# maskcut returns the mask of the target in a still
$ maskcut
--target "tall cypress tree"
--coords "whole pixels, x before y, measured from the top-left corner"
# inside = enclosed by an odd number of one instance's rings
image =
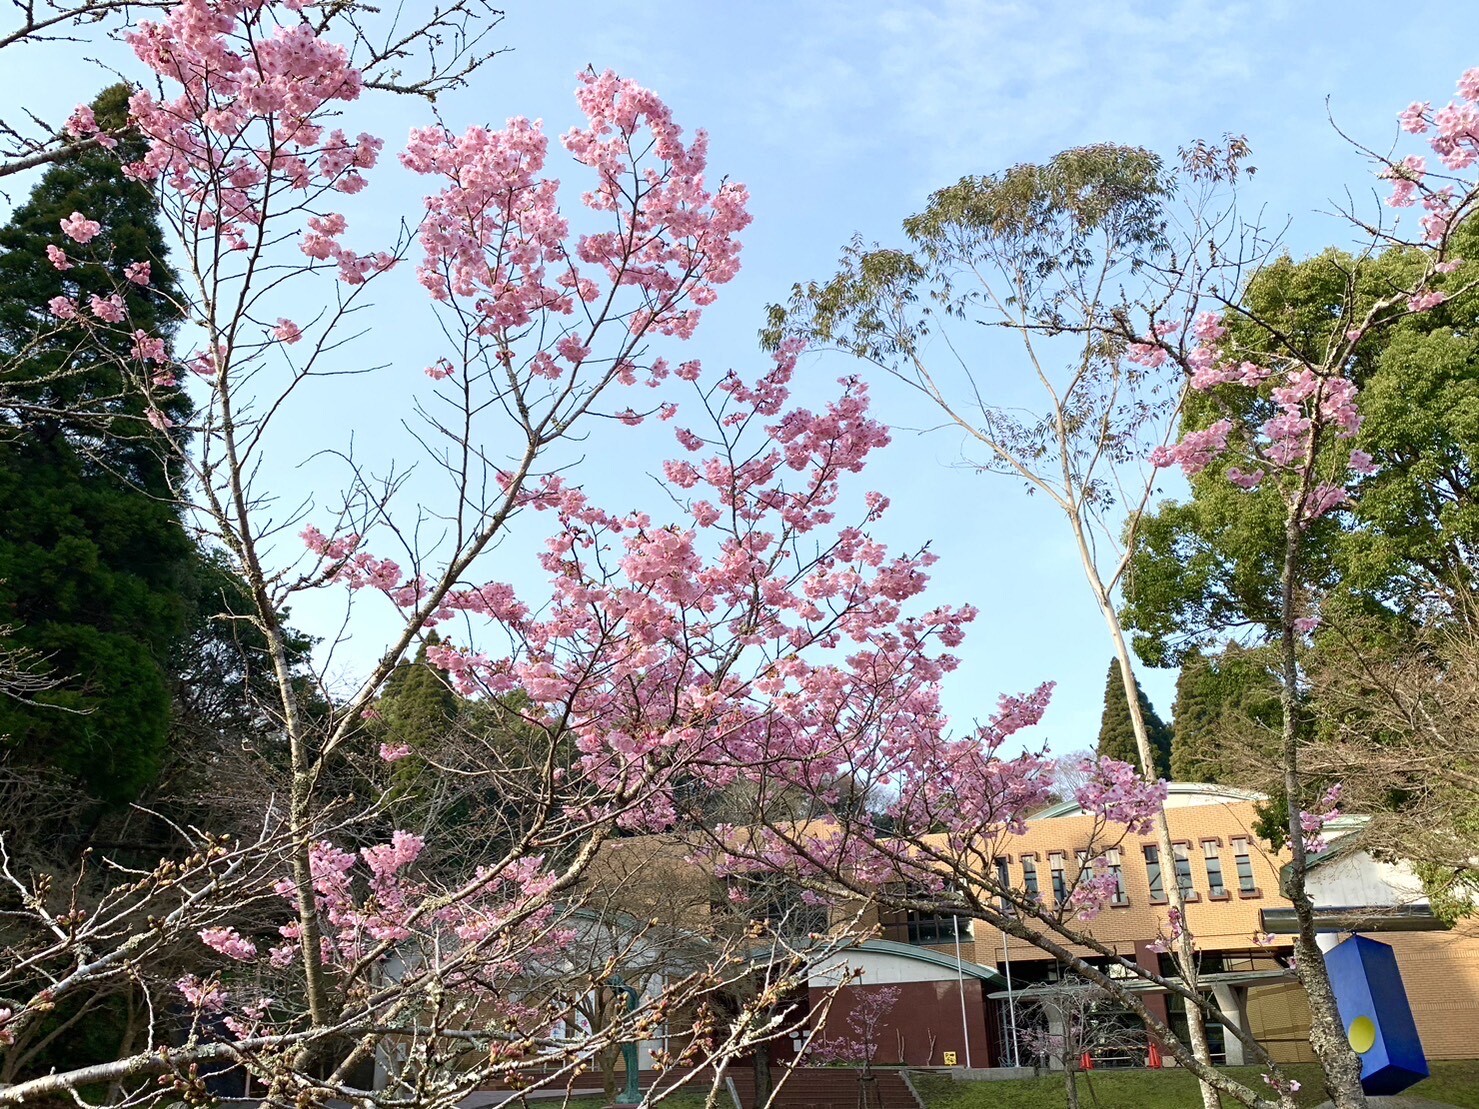
[[[1097,746],[1097,754],[1125,761],[1138,768],[1140,761],[1128,704],[1125,697],[1118,660],[1111,660],[1106,683],[1105,700]],[[1136,678],[1135,686],[1141,712],[1144,719],[1153,752],[1156,776],[1169,779],[1171,771],[1172,730],[1160,718]]]
[[[1267,788],[1268,768],[1275,760],[1272,746],[1276,743],[1281,721],[1278,683],[1271,669],[1270,648],[1246,648],[1230,642],[1214,655],[1193,653],[1185,660],[1177,682],[1171,767],[1177,780],[1194,780]]]
[[[14,766],[51,766],[69,774],[97,799],[117,802],[135,797],[162,765],[171,720],[170,658],[187,625],[189,604],[181,589],[198,555],[170,498],[174,464],[164,432],[152,426],[133,371],[131,330],[140,329],[168,340],[180,321],[174,276],[165,259],[165,242],[148,189],[122,175],[118,155],[95,149],[49,169],[0,234],[0,622],[15,625],[15,642],[46,657],[59,686],[31,703],[0,699],[0,758]],[[128,318],[115,332],[87,336],[80,325],[49,314],[46,302],[59,295],[85,306],[93,296],[121,295]],[[129,90],[120,85],[103,92],[93,110],[105,128],[122,124]],[[75,211],[101,223],[101,233],[85,245],[63,238],[58,225]],[[179,390],[155,403],[174,421],[186,418],[190,405]],[[145,262],[152,271],[148,286],[128,281],[130,264]],[[47,256],[48,244],[65,248],[70,268],[58,269]]]

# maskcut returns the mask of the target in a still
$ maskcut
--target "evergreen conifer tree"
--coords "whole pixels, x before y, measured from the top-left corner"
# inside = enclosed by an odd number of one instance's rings
[[[190,618],[183,587],[198,554],[171,500],[174,470],[164,432],[149,425],[145,400],[128,374],[132,344],[124,332],[85,339],[78,324],[49,315],[46,304],[55,295],[86,304],[90,295],[123,297],[128,325],[167,339],[180,322],[174,281],[149,191],[122,174],[118,153],[93,150],[50,168],[0,233],[0,620],[15,626],[14,642],[43,656],[60,685],[30,702],[0,699],[0,758],[12,765],[60,768],[101,801],[135,798],[163,764],[171,722],[170,657]],[[106,90],[92,105],[100,124],[110,128],[123,122],[128,89],[120,85]],[[62,238],[58,224],[76,211],[100,222],[103,231],[85,245]],[[160,407],[178,424],[190,408],[181,390]],[[128,280],[127,266],[144,261],[151,267],[148,286]],[[67,248],[69,268],[57,269],[45,249],[60,242]]]
[[[1269,748],[1278,734],[1281,718],[1277,687],[1267,656],[1269,648],[1248,648],[1229,642],[1216,654],[1193,653],[1186,658],[1177,682],[1171,767],[1177,780],[1205,781],[1267,789],[1273,784],[1269,779],[1275,753]]]
[[[1107,677],[1104,707],[1096,750],[1098,756],[1118,759],[1140,768],[1140,761],[1128,704],[1125,698],[1118,660],[1111,660]],[[1158,716],[1136,679],[1136,690],[1155,759],[1155,775],[1169,779],[1171,772],[1172,731]]]

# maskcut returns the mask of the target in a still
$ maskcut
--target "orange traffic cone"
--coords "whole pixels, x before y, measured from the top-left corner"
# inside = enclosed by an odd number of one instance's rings
[[[1157,1044],[1152,1040],[1149,1044],[1147,1066],[1151,1069],[1161,1069],[1163,1065],[1162,1057]]]

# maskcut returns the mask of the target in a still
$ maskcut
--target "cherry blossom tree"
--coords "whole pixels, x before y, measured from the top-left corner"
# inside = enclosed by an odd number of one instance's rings
[[[812,1038],[807,1045],[807,1055],[823,1064],[843,1064],[857,1067],[860,1089],[858,1103],[860,1109],[880,1106],[873,1066],[877,1058],[886,1021],[901,995],[899,987],[881,986],[865,990],[847,1014],[845,1032],[841,1035],[823,1035]]]
[[[605,230],[571,234],[539,125],[415,130],[399,161],[432,192],[415,230],[419,280],[442,315],[441,351],[426,356],[439,410],[426,438],[451,490],[440,539],[410,546],[406,570],[371,544],[402,542],[416,530],[358,464],[337,508],[292,507],[285,522],[258,475],[280,421],[310,380],[325,373],[369,287],[413,251],[407,237],[379,249],[351,250],[335,199],[367,187],[383,140],[332,126],[342,107],[383,83],[308,5],[192,1],[129,28],[123,36],[160,89],[135,93],[130,118],[148,148],[126,171],[152,187],[169,226],[198,350],[175,364],[161,338],[131,327],[120,295],[58,296],[43,310],[92,334],[129,337],[121,371],[149,404],[147,421],[174,434],[185,474],[177,495],[248,586],[249,604],[233,616],[261,635],[276,676],[278,748],[259,753],[264,796],[259,835],[239,840],[183,827],[181,855],[141,869],[106,859],[58,887],[50,876],[5,868],[16,923],[0,973],[0,1035],[12,1058],[37,1049],[51,1015],[107,982],[130,981],[144,992],[143,1029],[110,1061],[13,1081],[3,1098],[15,1103],[111,1081],[130,1102],[191,1094],[209,1064],[241,1067],[272,1100],[364,1091],[363,1070],[388,1051],[396,1060],[382,1100],[448,1104],[490,1078],[538,1069],[551,1082],[576,1073],[605,1044],[639,1038],[672,1007],[752,971],[747,950],[723,944],[610,1026],[581,1037],[564,1017],[612,968],[570,973],[561,955],[586,935],[581,877],[613,833],[664,825],[677,787],[727,770],[720,710],[745,687],[733,670],[805,559],[745,546],[748,534],[706,556],[696,532],[719,518],[713,506],[694,507],[689,533],[598,510],[543,457],[601,415],[639,424],[644,416],[608,397],[635,384],[699,378],[696,362],[674,369],[649,346],[682,341],[738,265],[738,233],[748,221],[741,186],[705,184],[705,137],[686,139],[656,95],[611,74],[586,74],[577,95],[586,122],[563,138],[568,156],[592,180],[583,204]],[[519,820],[476,857],[447,858],[433,841],[400,829],[375,832],[389,802],[388,767],[405,752],[374,747],[364,723],[390,670],[434,625],[493,620],[509,634],[501,656],[443,646],[440,658],[466,691],[494,699],[518,691],[526,741],[520,756],[436,768],[523,793]],[[731,378],[699,396],[733,395],[748,421],[782,418],[802,488],[791,501],[759,464],[708,471],[756,536],[769,518],[782,537],[825,527],[837,480],[881,440],[854,392],[823,417],[784,411],[785,358],[752,390]],[[284,611],[296,595],[329,588],[372,592],[397,616],[397,629],[356,687],[309,697],[292,666]],[[540,511],[554,522],[546,564],[557,592],[543,613],[475,573],[517,515]],[[102,224],[81,211],[62,220],[50,258],[63,273],[81,265]],[[741,1023],[700,1045],[720,1057],[764,1040],[766,1033]],[[727,591],[733,622],[698,630],[712,590]],[[332,278],[322,309],[289,320],[272,306],[308,302]],[[885,571],[841,608],[860,611],[893,581]],[[178,428],[169,397],[191,389],[199,415]],[[82,109],[70,132],[108,145]],[[149,284],[151,259],[130,259],[126,280]],[[685,585],[681,574],[708,558],[710,583]],[[743,428],[716,422],[715,441],[731,447]],[[485,451],[493,441],[519,443],[510,457]],[[423,29],[396,51],[436,39]]]
[[[503,14],[484,0],[449,0],[432,5],[408,20],[404,11],[394,17],[373,5],[351,0],[342,3],[298,6],[290,18],[316,37],[331,37],[348,45],[350,58],[367,89],[435,101],[438,95],[466,85],[471,76],[500,51],[489,41]],[[174,0],[12,0],[0,25],[0,49],[27,47],[33,51],[57,44],[65,50],[106,39],[123,40],[138,17],[162,14],[174,6]],[[24,118],[0,118],[0,177],[15,175],[92,147],[112,147],[117,137],[97,128],[84,110],[65,120],[45,119],[27,111]]]
[[[120,291],[59,295],[37,310],[104,342],[151,425],[174,444],[182,508],[244,583],[244,603],[226,615],[260,639],[272,672],[271,737],[245,757],[259,781],[260,815],[250,835],[180,826],[180,851],[154,865],[98,858],[68,877],[0,865],[10,905],[0,981],[0,1047],[12,1078],[0,1100],[13,1105],[106,1083],[121,1104],[204,1097],[209,1072],[228,1066],[271,1104],[332,1097],[399,1105],[449,1105],[490,1080],[565,1085],[607,1047],[641,1038],[718,990],[745,999],[725,1023],[698,1022],[677,1062],[725,1061],[787,1031],[774,1002],[803,985],[805,960],[777,947],[759,992],[750,932],[718,940],[601,1028],[581,1030],[576,1009],[657,938],[648,922],[598,913],[591,866],[614,837],[673,828],[695,796],[745,785],[755,797],[826,768],[825,796],[860,752],[937,727],[937,690],[972,610],[921,604],[928,554],[892,555],[867,534],[888,501],[843,486],[889,438],[854,379],[818,411],[790,403],[796,349],[785,345],[758,375],[709,378],[696,361],[668,361],[738,266],[747,194],[734,182],[709,183],[705,135],[686,136],[657,95],[612,73],[584,73],[576,93],[582,120],[559,144],[586,186],[576,217],[565,210],[543,127],[520,116],[501,128],[414,128],[397,161],[429,194],[408,232],[377,241],[341,209],[382,173],[383,138],[338,126],[360,96],[391,89],[355,56],[362,42],[311,3],[184,0],[122,32],[150,81],[130,98],[130,122],[145,147],[124,169],[152,189],[168,227],[193,351],[176,361],[161,337],[133,324]],[[438,320],[419,372],[398,370],[432,476],[408,506],[398,472],[378,476],[348,448],[339,452],[348,480],[332,500],[288,501],[267,475],[297,437],[280,429],[322,379],[342,378],[368,300],[410,256]],[[498,707],[518,741],[468,730],[421,757],[421,774],[519,802],[483,841],[397,827],[395,765],[410,753],[369,727],[387,677],[418,645],[463,696]],[[603,509],[565,472],[577,438],[677,419],[676,400],[637,401],[636,387],[690,397],[663,480],[674,519]],[[287,608],[309,593],[333,590],[376,605],[389,631],[351,683],[331,673],[332,655],[306,685],[290,647]],[[38,1074],[26,1069],[79,999],[122,982],[138,995],[137,1016],[113,1057]],[[544,522],[543,599],[493,576],[514,521]],[[87,265],[101,219],[80,210],[61,220],[49,259],[63,275]],[[117,259],[126,281],[148,286],[157,258]],[[68,132],[106,148],[111,139],[80,109]]]

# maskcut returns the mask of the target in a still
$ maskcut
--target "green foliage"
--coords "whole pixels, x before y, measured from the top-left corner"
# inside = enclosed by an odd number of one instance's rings
[[[61,685],[31,703],[0,703],[0,729],[7,763],[52,765],[76,777],[93,796],[106,801],[131,800],[156,774],[166,753],[171,717],[170,667],[175,647],[187,628],[189,604],[183,593],[196,551],[168,499],[173,472],[165,441],[144,419],[145,402],[128,376],[130,343],[120,335],[90,345],[75,324],[59,324],[45,312],[48,297],[124,294],[129,326],[167,337],[178,323],[171,272],[163,260],[164,242],[147,189],[124,178],[114,157],[95,150],[49,169],[0,234],[0,594],[0,619],[16,625],[15,643],[42,653]],[[62,239],[58,224],[75,210],[101,221],[103,232],[84,247]],[[120,85],[105,92],[93,105],[100,119],[115,118],[128,94]],[[60,241],[77,250],[73,268],[59,273],[48,260],[44,248]],[[155,281],[147,290],[125,280],[124,267],[135,261],[150,261]],[[176,420],[189,411],[183,399],[164,406]]]
[[[380,718],[379,736],[386,744],[410,746],[415,751],[433,746],[438,739],[445,738],[460,710],[460,700],[449,685],[445,674],[427,661],[427,650],[439,643],[439,637],[433,631],[420,646],[413,661],[403,661],[397,665],[385,682],[377,707]]]
[[[1051,320],[1076,285],[1107,259],[1131,272],[1167,249],[1163,204],[1175,188],[1157,155],[1141,148],[1099,144],[1067,150],[1041,165],[1022,164],[995,175],[968,177],[931,195],[926,210],[903,221],[912,249],[868,248],[857,237],[844,252],[838,274],[826,281],[794,285],[789,305],[770,305],[761,343],[772,350],[789,336],[817,346],[836,346],[885,365],[907,356],[930,329],[926,297],[948,315],[966,316],[983,301],[981,290],[960,291],[953,280],[954,273],[983,265],[1012,275],[1014,301]]]
[[[462,701],[450,687],[445,673],[428,662],[426,651],[440,641],[434,631],[419,647],[413,661],[402,660],[388,677],[376,705],[377,720],[371,732],[374,742],[393,747],[410,747],[411,755],[392,764],[391,776],[392,792],[400,809],[424,810],[429,803],[428,782],[420,782],[428,759],[437,756],[439,747],[446,747],[464,707]]]
[[[932,194],[926,212],[905,220],[905,231],[933,261],[966,262],[983,255],[1010,256],[1039,282],[1055,272],[1088,269],[1096,264],[1100,251],[1161,250],[1167,245],[1162,203],[1172,192],[1172,184],[1158,156],[1147,149],[1098,143],[1065,151],[1041,165],[1023,164],[994,175],[970,177]]]
[[[1175,780],[1214,782],[1263,788],[1282,720],[1277,679],[1268,649],[1249,649],[1230,642],[1218,654],[1189,654],[1177,680],[1171,767]]]
[[[960,1080],[938,1072],[916,1072],[912,1078],[926,1109],[1061,1109],[1064,1103],[1064,1088],[1061,1074],[1020,1080]],[[1080,1091],[1082,1102],[1104,1109],[1183,1109],[1201,1104],[1196,1081],[1191,1073],[1178,1067],[1158,1071],[1138,1069],[1095,1071],[1078,1075],[1079,1085],[1093,1091],[1088,1095]],[[1435,1104],[1479,1109],[1479,1062],[1434,1060],[1430,1064],[1432,1075],[1406,1092],[1414,1097],[1430,1100]],[[1293,1101],[1302,1109],[1312,1109],[1328,1099],[1321,1070],[1315,1063],[1283,1066],[1284,1073],[1302,1084]],[[1267,1091],[1260,1067],[1246,1066],[1225,1068],[1228,1075],[1255,1090]]]
[[[1123,686],[1118,660],[1111,660],[1106,681],[1105,700],[1096,750],[1097,755],[1125,761],[1136,767],[1141,765],[1131,717]],[[1154,758],[1154,773],[1157,778],[1171,777],[1171,758],[1173,743],[1172,729],[1162,721],[1136,679],[1135,688]]]
[[[17,625],[14,641],[41,653],[63,685],[38,697],[39,706],[9,699],[0,704],[0,734],[6,735],[7,759],[51,764],[79,778],[98,797],[109,800],[132,799],[156,771],[163,756],[170,723],[170,686],[167,674],[175,643],[185,632],[188,608],[180,591],[195,551],[171,508],[119,482],[93,473],[63,441],[20,440],[0,445],[0,610]]]
[[[1391,326],[1371,328],[1356,347],[1350,374],[1362,390],[1358,402],[1364,422],[1354,443],[1332,442],[1317,463],[1326,478],[1343,474],[1352,445],[1371,455],[1377,471],[1360,481],[1353,508],[1317,520],[1305,541],[1300,589],[1321,592],[1327,623],[1344,613],[1378,617],[1397,623],[1440,617],[1454,609],[1453,598],[1479,585],[1479,569],[1471,555],[1479,538],[1479,502],[1473,485],[1479,442],[1479,296],[1459,295],[1435,311],[1406,317]],[[1169,665],[1233,633],[1267,638],[1276,633],[1284,512],[1275,488],[1244,492],[1226,481],[1224,459],[1194,478],[1189,502],[1164,502],[1142,522],[1125,594],[1124,621],[1136,631],[1135,649],[1153,665]],[[1327,347],[1423,263],[1413,251],[1393,249],[1371,259],[1331,250],[1301,262],[1285,257],[1260,272],[1245,291],[1238,313],[1229,313],[1229,343],[1248,359],[1296,358],[1319,364]],[[1212,397],[1192,396],[1183,415],[1184,430],[1200,429],[1228,413],[1254,427],[1272,414],[1267,393],[1225,385]],[[1479,246],[1479,228],[1472,221],[1458,232],[1454,255],[1472,257]]]
[[[1476,901],[1479,897],[1479,872],[1472,867],[1427,861],[1413,863],[1414,872],[1422,883],[1433,914],[1450,927],[1463,919],[1474,916],[1476,912]],[[1476,834],[1475,819],[1465,821],[1469,826],[1460,831],[1472,841]]]

